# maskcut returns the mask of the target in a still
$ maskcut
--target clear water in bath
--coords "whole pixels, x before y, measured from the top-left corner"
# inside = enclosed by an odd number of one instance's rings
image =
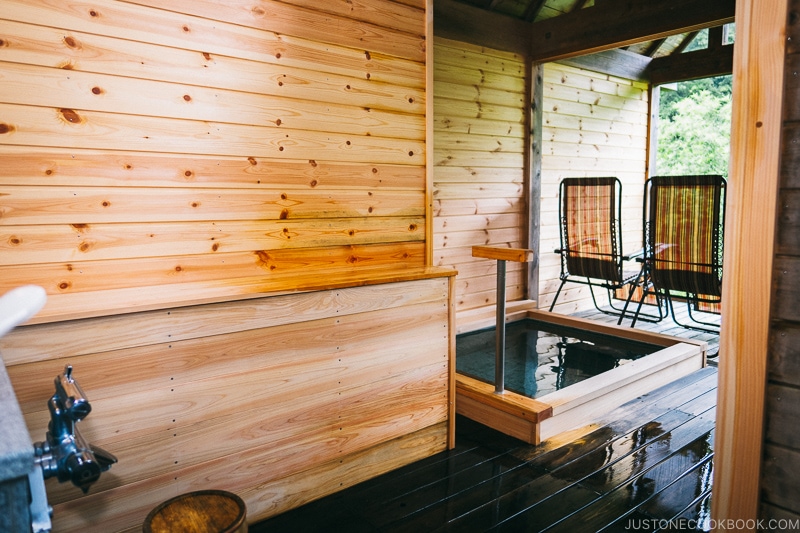
[[[534,320],[526,319],[506,325],[505,374],[505,388],[531,398],[538,398],[659,350],[661,346],[654,345]],[[458,335],[456,341],[456,366],[457,372],[488,383],[494,383],[495,353],[495,327]]]

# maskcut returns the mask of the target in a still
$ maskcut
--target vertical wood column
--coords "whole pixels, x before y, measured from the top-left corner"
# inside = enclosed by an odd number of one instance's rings
[[[526,62],[527,70],[527,96],[530,103],[527,132],[529,149],[527,153],[526,178],[528,207],[527,211],[529,219],[528,230],[528,249],[539,250],[541,219],[541,212],[540,208],[541,200],[543,113],[543,65]],[[528,266],[527,300],[539,300],[539,257],[535,254]]]
[[[726,220],[723,291],[725,309],[720,338],[719,387],[712,518],[716,520],[755,519],[758,515],[759,486],[763,439],[763,415],[766,377],[777,195],[779,174],[787,4],[786,0],[765,1],[741,0],[736,5],[737,39],[733,70],[733,96],[731,155]]]

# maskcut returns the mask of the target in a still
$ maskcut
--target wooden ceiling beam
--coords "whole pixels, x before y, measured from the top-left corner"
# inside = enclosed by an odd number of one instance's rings
[[[489,11],[453,0],[434,0],[434,31],[436,36],[486,47],[493,49],[517,53],[524,57],[528,55],[530,46],[529,35],[531,24],[521,20]]]
[[[674,54],[678,54],[683,52],[691,43],[695,39],[699,33],[698,30],[687,33],[678,45],[672,52]]]
[[[662,38],[660,39],[654,40],[644,52],[643,55],[645,55],[652,58],[658,51],[661,46],[666,42],[666,38]]]
[[[653,59],[647,68],[646,75],[652,85],[658,85],[675,82],[719,76],[731,74],[733,66],[733,45],[725,45],[707,49],[675,54]]]
[[[605,0],[593,6],[529,25],[531,58],[535,62],[544,62],[603,51],[642,42],[655,40],[679,33],[693,31],[734,21],[735,0],[672,0],[668,2],[654,2],[650,0]]]
[[[620,49],[604,51],[594,54],[573,57],[557,61],[559,63],[600,73],[627,79],[641,81],[647,81],[647,69],[652,59],[644,55]]]

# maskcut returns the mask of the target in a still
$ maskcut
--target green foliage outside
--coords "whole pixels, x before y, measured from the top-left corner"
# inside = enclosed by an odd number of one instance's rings
[[[720,174],[727,179],[730,142],[732,83],[731,75],[677,83],[677,91],[662,86],[661,93],[657,139],[656,170],[652,175],[705,174]],[[707,48],[708,44],[708,30],[703,30],[684,52]],[[723,39],[725,44],[733,43],[735,36],[735,24],[728,24]]]
[[[662,89],[659,111],[656,170],[655,174],[667,175],[690,174],[719,174],[727,178],[730,146],[731,106],[732,85],[731,76],[680,82],[676,91]]]

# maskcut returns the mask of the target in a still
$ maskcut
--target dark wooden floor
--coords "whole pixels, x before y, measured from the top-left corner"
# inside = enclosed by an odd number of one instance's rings
[[[505,531],[509,532],[564,531],[573,533],[599,531],[655,531],[688,526],[700,530],[710,508],[717,375],[715,367],[709,367],[622,406],[603,419],[600,428],[575,441],[529,445],[461,417],[457,419],[457,447],[250,527],[250,533],[273,531],[332,532],[438,532]]]

